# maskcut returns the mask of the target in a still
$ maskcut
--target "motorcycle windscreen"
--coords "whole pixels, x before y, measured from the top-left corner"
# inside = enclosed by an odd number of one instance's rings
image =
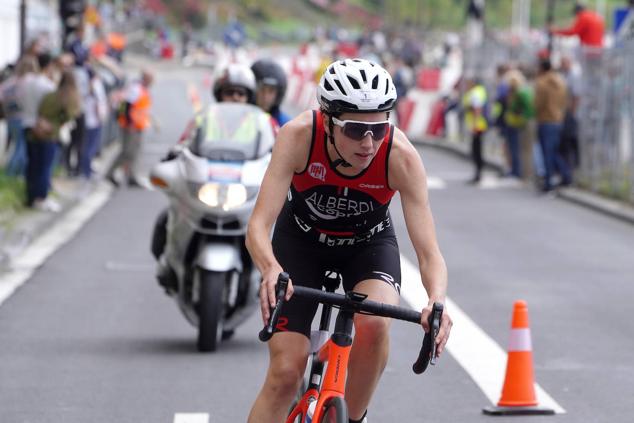
[[[237,103],[217,103],[209,106],[202,116],[202,124],[191,149],[194,154],[215,161],[235,161],[254,160],[269,152],[274,142],[274,134],[269,116],[256,106]]]

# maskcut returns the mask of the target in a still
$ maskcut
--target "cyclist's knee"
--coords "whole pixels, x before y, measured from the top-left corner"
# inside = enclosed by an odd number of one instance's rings
[[[274,336],[270,343],[271,358],[267,378],[267,384],[270,389],[274,391],[276,396],[290,396],[294,395],[300,384],[304,373],[308,357],[310,344],[307,338],[303,335],[295,333],[279,333]]]
[[[304,373],[304,365],[306,361],[304,358],[304,361],[299,363],[294,360],[289,360],[285,362],[280,361],[272,362],[270,366],[267,380],[269,387],[276,394],[274,395],[283,397],[294,395],[299,387]]]
[[[355,319],[355,339],[363,340],[365,342],[373,343],[378,342],[387,338],[389,333],[390,320],[386,318],[374,316],[357,315]]]

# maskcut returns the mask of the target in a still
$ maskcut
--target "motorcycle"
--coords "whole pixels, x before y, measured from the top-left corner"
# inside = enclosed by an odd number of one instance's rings
[[[177,152],[172,151],[167,159],[154,166],[150,175],[152,185],[163,192],[169,198],[169,206],[158,218],[152,240],[152,251],[157,261],[157,279],[168,295],[174,297],[186,319],[198,329],[198,350],[204,352],[215,351],[222,340],[230,338],[237,327],[259,307],[258,291],[261,278],[245,246],[246,228],[266,169],[270,161],[274,135],[269,115],[252,105],[232,103],[216,103],[196,117],[196,123],[190,126],[190,133],[179,141]]]

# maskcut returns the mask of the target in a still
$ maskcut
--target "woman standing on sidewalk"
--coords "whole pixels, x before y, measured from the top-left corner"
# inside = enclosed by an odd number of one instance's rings
[[[38,115],[35,125],[27,133],[27,148],[29,160],[27,166],[26,178],[27,196],[27,206],[42,210],[55,212],[60,211],[61,207],[58,203],[48,197],[51,184],[52,171],[59,140],[59,132],[61,126],[77,117],[80,112],[80,102],[79,95],[72,72],[65,70],[55,91],[44,96],[38,108]]]
[[[10,138],[13,143],[13,152],[7,166],[7,174],[15,176],[20,176],[24,175],[27,160],[26,143],[24,137],[24,132],[22,116],[22,110],[20,98],[23,94],[22,88],[28,75],[30,77],[34,75],[38,72],[38,64],[35,58],[29,55],[25,55],[19,60],[15,70],[15,75],[12,76],[0,86],[0,100],[5,110]]]
[[[92,173],[91,164],[94,157],[99,150],[101,138],[102,127],[107,118],[108,112],[108,102],[104,86],[101,80],[93,70],[89,68],[88,72],[90,79],[89,92],[84,101],[84,112],[86,131],[85,141],[80,151],[79,171],[81,176],[87,180],[91,179]]]

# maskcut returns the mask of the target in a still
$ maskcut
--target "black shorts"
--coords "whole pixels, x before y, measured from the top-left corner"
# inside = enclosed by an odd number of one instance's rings
[[[329,247],[309,239],[296,228],[287,224],[282,224],[279,219],[273,237],[273,250],[276,258],[284,269],[290,276],[294,285],[321,289],[326,271],[336,271],[342,276],[344,291],[351,291],[358,282],[370,279],[376,279],[384,281],[390,285],[400,294],[401,273],[400,268],[400,256],[397,241],[392,228],[374,236],[368,241],[350,246],[337,246]],[[317,303],[294,296],[284,306],[278,325],[276,330],[298,332],[310,337],[311,324],[318,307]]]

